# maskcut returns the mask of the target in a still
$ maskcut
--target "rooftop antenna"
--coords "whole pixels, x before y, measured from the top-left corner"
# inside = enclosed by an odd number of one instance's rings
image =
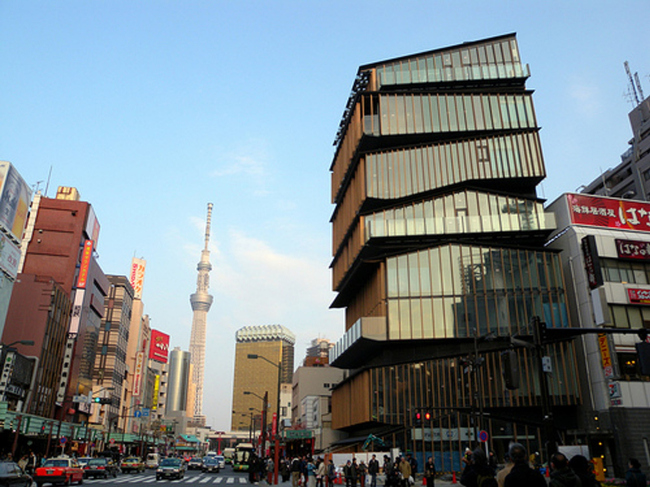
[[[51,164],[49,172],[45,189],[44,196],[47,197],[48,190],[50,182],[52,171],[53,166]]]
[[[635,72],[634,75],[635,82],[637,90],[640,96],[642,102],[645,99],[643,91],[641,86],[640,81],[638,74],[638,72]]]
[[[634,81],[632,74],[630,70],[628,61],[624,61],[624,65],[629,81],[631,93],[632,93],[636,102],[637,107],[640,103],[639,96],[637,92],[637,88]],[[636,77],[637,79],[637,84],[638,82],[638,73]],[[638,83],[640,89],[640,82],[639,84]]]

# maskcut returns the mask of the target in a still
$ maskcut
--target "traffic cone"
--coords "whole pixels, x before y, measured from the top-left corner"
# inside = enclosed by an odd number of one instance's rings
[[[456,472],[454,470],[452,480],[452,484],[456,484],[457,482],[456,476]]]

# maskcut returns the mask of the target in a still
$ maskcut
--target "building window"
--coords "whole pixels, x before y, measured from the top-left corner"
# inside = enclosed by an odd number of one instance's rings
[[[330,388],[330,384],[328,383],[324,383],[323,386],[324,388],[328,389]]]
[[[636,306],[613,305],[609,305],[610,313],[612,321],[612,325],[617,328],[650,328],[650,307]]]
[[[611,259],[601,259],[601,264],[603,271],[605,281],[609,282],[643,284],[650,284],[650,263],[640,262],[633,262]]]

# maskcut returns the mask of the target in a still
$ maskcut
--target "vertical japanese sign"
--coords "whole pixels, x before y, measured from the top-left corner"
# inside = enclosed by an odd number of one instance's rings
[[[595,239],[594,235],[587,235],[582,239],[581,244],[587,277],[589,286],[592,290],[604,284],[604,282]]]
[[[612,363],[608,339],[606,334],[598,334],[598,340],[601,357],[605,378],[609,379],[614,376],[613,364]]]
[[[136,363],[134,375],[133,391],[132,394],[135,397],[139,397],[141,390],[142,377],[144,360],[144,352],[138,352],[136,356]]]
[[[88,273],[94,244],[92,240],[86,240],[83,247],[80,267],[76,287],[80,289],[84,289],[87,283]]]
[[[130,278],[130,282],[134,290],[134,297],[137,299],[141,299],[142,297],[143,284],[146,264],[146,260],[134,258],[132,260]]]
[[[161,375],[157,374],[155,376],[152,403],[151,409],[153,410],[157,410],[158,400],[159,400],[160,380],[160,376]]]

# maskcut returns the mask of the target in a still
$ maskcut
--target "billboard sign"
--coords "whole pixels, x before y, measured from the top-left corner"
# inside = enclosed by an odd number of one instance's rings
[[[633,304],[639,304],[650,305],[650,289],[628,288],[627,290],[629,302]]]
[[[598,334],[598,341],[601,355],[601,359],[603,367],[605,378],[612,378],[614,375],[613,365],[611,357],[607,334],[602,334]]]
[[[160,376],[161,375],[157,374],[155,376],[153,392],[152,403],[151,409],[153,410],[157,410],[158,400],[159,402],[160,380]]]
[[[0,227],[14,238],[17,243],[21,241],[28,214],[31,197],[31,190],[27,184],[10,162],[4,161],[0,161]]]
[[[638,231],[650,232],[650,204],[639,201],[598,197],[579,194],[568,194],[567,197],[570,216],[573,224]]]
[[[134,290],[134,298],[138,299],[142,299],[142,294],[144,277],[146,264],[146,260],[134,258],[132,260],[130,276],[130,282]]]
[[[93,240],[94,244],[94,249],[96,249],[100,228],[100,226],[93,208],[89,203],[88,208],[88,213],[85,228],[84,230],[86,234],[88,239]]]
[[[15,279],[18,272],[18,268],[21,255],[20,248],[11,240],[5,235],[0,233],[0,268],[3,271],[13,279]]]
[[[149,358],[156,361],[163,363],[167,363],[168,359],[169,347],[170,336],[164,333],[157,330],[151,329],[151,342],[149,354]]]
[[[138,352],[136,356],[136,364],[135,368],[133,385],[132,396],[137,397],[140,395],[142,380],[143,371],[144,365],[144,352]]]
[[[595,239],[594,235],[587,235],[582,239],[581,244],[589,286],[592,290],[604,284],[604,282]]]
[[[636,241],[631,240],[615,239],[615,243],[618,257],[624,259],[646,260],[650,260],[650,242]]]
[[[90,263],[94,246],[93,240],[86,240],[83,247],[80,267],[77,282],[76,287],[80,289],[84,289],[86,287]]]

